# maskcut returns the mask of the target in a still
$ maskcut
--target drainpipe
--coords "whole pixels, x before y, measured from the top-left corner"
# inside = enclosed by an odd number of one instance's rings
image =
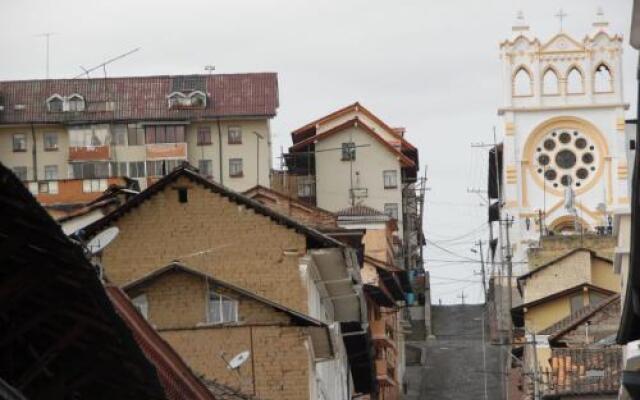
[[[36,181],[38,180],[37,173],[37,149],[36,138],[35,129],[33,124],[31,124],[32,147],[32,158],[33,176],[33,180]]]
[[[218,134],[219,148],[219,183],[224,186],[223,169],[223,153],[221,127],[220,123],[220,119],[218,116],[217,121]]]

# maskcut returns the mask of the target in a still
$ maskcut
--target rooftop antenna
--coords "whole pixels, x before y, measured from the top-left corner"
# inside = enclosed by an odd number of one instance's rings
[[[50,75],[50,37],[56,34],[53,32],[45,32],[40,34],[34,35],[37,37],[44,37],[46,40],[46,79],[49,79]]]
[[[204,68],[206,72],[207,70],[210,76],[215,70],[216,69],[214,65],[206,65]]]
[[[85,75],[86,75],[86,79],[90,77],[90,73],[94,71],[99,69],[103,69],[106,77],[106,66],[116,61],[126,57],[140,50],[139,47],[134,49],[115,57],[108,60],[94,67],[87,69],[81,66],[80,67],[84,72],[72,78],[74,79],[78,79]]]

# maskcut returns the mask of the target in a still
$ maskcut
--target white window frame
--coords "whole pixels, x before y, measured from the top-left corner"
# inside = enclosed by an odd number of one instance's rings
[[[148,319],[148,312],[149,308],[148,299],[146,295],[147,294],[142,294],[135,297],[131,300],[134,306],[147,321]]]
[[[390,217],[399,220],[399,214],[400,212],[398,203],[385,203],[384,206],[384,213]],[[390,214],[393,214],[389,212],[388,212],[391,207],[395,210],[395,216]]]
[[[243,159],[241,158],[230,158],[229,161],[229,176],[232,178],[244,177],[244,170]],[[238,166],[239,164],[239,172],[234,174],[232,170],[232,164],[237,163]]]
[[[397,170],[384,170],[383,173],[383,181],[384,189],[394,189],[398,187],[398,175]],[[388,185],[388,181],[389,179],[389,183]]]
[[[219,293],[216,288],[210,287],[207,296],[207,311],[206,320],[208,324],[214,324],[237,323],[238,321],[238,314],[239,304],[238,300],[226,295]],[[212,296],[219,296],[220,300],[216,302],[218,302],[219,306],[219,312],[220,320],[216,321],[212,320],[212,315],[211,310],[213,305]],[[233,305],[233,316],[231,320],[224,320],[224,315],[223,300],[230,301]]]
[[[54,180],[58,179],[59,175],[59,170],[58,165],[45,165],[44,168],[44,179],[47,180]],[[51,172],[53,169],[55,172],[54,177],[49,177],[47,172]]]

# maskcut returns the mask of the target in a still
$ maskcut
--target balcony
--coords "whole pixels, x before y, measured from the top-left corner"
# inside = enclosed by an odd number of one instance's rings
[[[382,358],[375,359],[376,378],[381,385],[386,386],[396,386],[395,375],[395,366],[388,359]]]
[[[393,337],[393,329],[387,321],[383,319],[370,321],[370,327],[373,339],[383,345],[383,346],[391,348],[395,351],[397,346]]]
[[[148,160],[165,159],[187,159],[187,143],[159,143],[157,144],[146,144],[146,156]]]
[[[69,147],[69,161],[101,161],[110,159],[110,147],[106,145],[104,146],[78,147]]]

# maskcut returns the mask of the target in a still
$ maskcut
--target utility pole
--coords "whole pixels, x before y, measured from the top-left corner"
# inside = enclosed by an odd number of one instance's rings
[[[460,295],[456,296],[461,299],[461,303],[462,305],[466,304],[464,302],[466,296],[465,295],[463,290]]]
[[[536,335],[534,330],[532,333],[533,352],[534,360],[534,369],[533,373],[534,377],[534,400],[540,400],[539,385],[538,367],[537,350]]]
[[[507,265],[508,293],[508,304],[509,316],[513,306],[512,291],[512,276],[513,272],[512,263],[512,256],[510,238],[509,231],[514,218],[507,216],[507,219],[505,220],[506,226],[505,232],[506,238],[506,256],[505,254]],[[511,338],[512,335],[512,322],[511,318],[507,318],[508,322],[508,331]]]
[[[481,270],[482,282],[485,304],[487,303],[488,297],[487,299],[488,294],[486,284],[486,273],[484,259],[482,243],[482,240],[479,240],[474,244],[479,247],[479,251],[478,249],[480,260],[481,266]],[[472,249],[473,252],[476,252],[475,249]]]

